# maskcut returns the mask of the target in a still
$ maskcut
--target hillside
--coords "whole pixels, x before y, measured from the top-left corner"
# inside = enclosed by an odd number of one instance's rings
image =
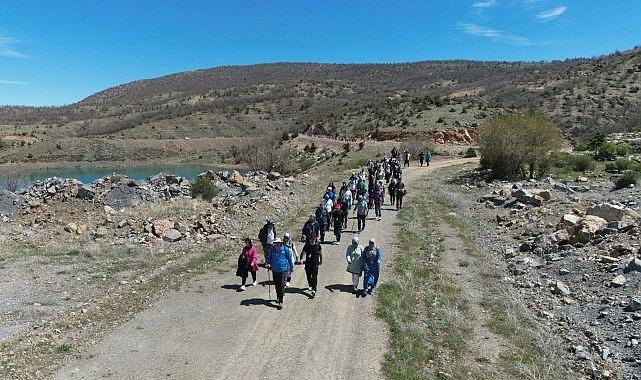
[[[577,59],[544,63],[451,61],[435,61],[397,64],[338,64],[284,63],[222,67],[174,74],[158,78],[136,81],[102,91],[72,105],[46,108],[5,106],[0,108],[0,135],[27,136],[35,140],[24,144],[15,141],[4,145],[16,148],[3,151],[2,161],[25,161],[28,156],[47,161],[60,159],[73,161],[92,158],[97,136],[102,144],[116,144],[110,141],[202,139],[256,137],[285,132],[299,132],[310,125],[320,125],[331,134],[347,137],[379,131],[407,131],[475,127],[487,117],[511,109],[521,110],[535,108],[549,113],[568,135],[575,138],[594,131],[616,132],[637,128],[641,125],[641,49],[590,59]],[[82,158],[57,155],[52,143],[61,141],[72,146],[81,145],[89,150]],[[168,152],[161,147],[154,155],[167,156]],[[129,148],[125,147],[116,154],[127,156]]]

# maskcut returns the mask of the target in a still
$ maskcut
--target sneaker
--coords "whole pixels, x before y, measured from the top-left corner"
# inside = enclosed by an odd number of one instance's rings
[[[312,291],[312,287],[308,287],[308,290],[311,291]]]
[[[245,285],[241,285],[240,290],[243,291],[246,289]]]
[[[285,287],[290,287],[290,282],[286,282]]]
[[[341,243],[337,241],[336,241],[332,244],[334,245],[338,245]]]
[[[312,298],[314,298],[316,294],[316,291],[312,290],[311,292]]]
[[[251,285],[252,287],[256,287],[257,286],[257,282],[255,280]]]
[[[283,308],[283,304],[282,302],[278,302],[277,306],[278,310],[281,310]]]

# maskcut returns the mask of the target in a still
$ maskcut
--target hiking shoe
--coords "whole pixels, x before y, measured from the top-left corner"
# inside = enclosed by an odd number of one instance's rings
[[[277,307],[278,310],[281,310],[283,308],[283,304],[282,302],[278,302]]]
[[[338,245],[341,243],[337,241],[336,241],[332,244],[334,245]]]
[[[241,285],[240,290],[240,291],[244,291],[246,289],[245,285]]]
[[[251,285],[252,287],[256,287],[257,286],[257,282],[255,280]]]
[[[313,299],[314,297],[315,299],[316,291],[312,290],[311,293]]]
[[[286,282],[285,287],[290,287],[290,282]]]
[[[308,291],[312,291],[312,287],[308,287]]]

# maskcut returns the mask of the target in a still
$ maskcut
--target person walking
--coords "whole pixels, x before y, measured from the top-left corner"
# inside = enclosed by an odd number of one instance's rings
[[[322,248],[317,238],[312,238],[304,245],[302,252],[305,258],[304,264],[309,288],[308,289],[311,293],[311,297],[314,298],[316,294],[318,283],[318,270],[323,261],[322,254]]]
[[[398,210],[402,209],[403,199],[403,198],[406,194],[405,184],[400,179],[396,185],[396,209]]]
[[[286,280],[289,272],[293,270],[294,266],[290,250],[283,246],[281,239],[277,238],[273,240],[273,244],[269,252],[266,265],[267,269],[272,271],[273,279],[275,285],[277,297],[277,308],[282,310],[283,304]]]
[[[428,150],[426,157],[426,165],[429,166],[432,160],[432,153],[429,151]]]
[[[422,151],[421,151],[418,157],[419,157],[420,166],[422,167],[424,165],[425,157],[425,153]]]
[[[367,185],[365,181],[366,180],[359,179],[358,183],[357,184],[357,196],[364,196],[367,192]]]
[[[362,258],[364,247],[359,244],[359,236],[353,236],[351,243],[347,248],[346,253],[347,267],[347,271],[352,274],[353,293],[358,293],[358,287],[363,270],[363,262]]]
[[[397,182],[395,178],[392,178],[391,182],[389,183],[388,188],[390,200],[390,204],[393,206],[395,205],[396,195],[396,186]]]
[[[318,222],[319,230],[320,242],[324,244],[325,238],[325,234],[328,229],[329,219],[329,214],[325,208],[323,204],[320,204],[316,211],[316,221]]]
[[[244,291],[246,288],[246,281],[249,273],[251,273],[252,278],[253,282],[252,282],[251,286],[257,286],[257,280],[258,262],[257,251],[252,242],[250,238],[246,237],[244,241],[245,245],[243,248],[238,260],[238,266],[236,275],[241,277],[242,281],[240,291]]]
[[[327,221],[326,227],[326,231],[330,231],[331,224],[331,220],[330,216],[334,206],[334,201],[326,195],[323,199],[322,205],[323,207],[326,211],[328,216]]]
[[[267,220],[265,225],[260,229],[259,233],[258,238],[262,246],[265,260],[267,256],[273,243],[273,241],[276,237],[276,230],[274,224],[269,220]]]
[[[379,222],[382,217],[382,206],[384,202],[385,193],[385,189],[382,180],[380,180],[375,187],[373,203],[374,203],[376,217]]]
[[[296,247],[296,246],[289,233],[285,233],[283,240],[283,246],[285,246],[291,252],[293,264],[300,263],[300,261]],[[286,287],[289,287],[290,285],[293,270],[290,269],[290,270],[287,277],[286,283]]]
[[[343,228],[344,217],[344,213],[340,204],[337,204],[332,212],[332,216],[334,227],[335,242],[333,243],[336,245],[340,244],[342,230]]]
[[[391,157],[393,158],[397,158],[398,156],[398,151],[396,147],[393,147],[392,151],[391,149]]]
[[[383,254],[380,248],[377,247],[374,239],[370,239],[368,245],[363,252],[363,262],[364,274],[363,289],[367,294],[371,294],[373,290],[377,285],[380,274],[380,265],[382,260]]]
[[[363,231],[365,227],[365,223],[369,212],[369,208],[366,201],[363,196],[359,196],[358,201],[356,204],[354,211],[356,213],[358,224],[358,231],[359,233]]]
[[[304,244],[311,236],[318,236],[319,232],[319,226],[316,220],[316,214],[311,212],[308,219],[303,226],[301,240]]]
[[[410,165],[410,152],[406,149],[404,152],[404,163],[403,167],[406,167]]]
[[[343,195],[340,203],[343,214],[344,219],[343,222],[343,229],[347,229],[347,224],[349,211],[352,207],[353,199],[351,191],[347,190]]]
[[[356,195],[356,185],[358,181],[358,179],[355,172],[352,172],[352,174],[349,179],[348,184],[348,188],[351,193],[353,199]]]

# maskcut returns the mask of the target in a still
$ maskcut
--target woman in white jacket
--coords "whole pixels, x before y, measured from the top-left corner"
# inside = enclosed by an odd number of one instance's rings
[[[358,293],[358,287],[363,270],[362,260],[362,256],[364,249],[363,245],[359,245],[359,239],[357,235],[352,238],[352,243],[347,248],[346,253],[347,267],[347,271],[351,273],[352,277],[353,293]]]

